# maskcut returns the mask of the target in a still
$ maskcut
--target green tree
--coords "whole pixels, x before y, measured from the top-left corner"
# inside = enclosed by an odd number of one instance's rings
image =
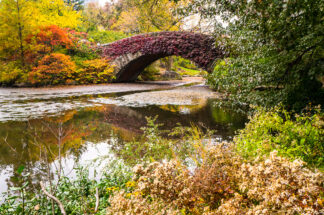
[[[65,2],[68,6],[72,6],[74,10],[79,11],[83,10],[84,8],[84,0],[65,0]]]
[[[219,43],[226,46],[230,54],[225,66],[219,66],[209,78],[209,83],[218,90],[226,91],[231,99],[240,103],[248,104],[250,103],[271,106],[281,102],[290,108],[297,109],[303,108],[308,102],[324,104],[324,97],[322,84],[319,80],[323,78],[324,64],[324,0],[293,0],[283,1],[261,0],[242,1],[238,0],[194,0],[183,12],[187,14],[199,14],[208,21],[214,24],[214,31]],[[228,23],[227,27],[222,27],[222,22]]]

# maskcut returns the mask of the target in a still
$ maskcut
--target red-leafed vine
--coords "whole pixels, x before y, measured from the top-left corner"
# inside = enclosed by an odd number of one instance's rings
[[[139,35],[124,39],[108,44],[103,47],[103,55],[108,58],[113,59],[117,58],[119,56],[131,53],[132,54],[139,52],[143,55],[162,55],[166,56],[177,55],[195,62],[199,66],[205,69],[217,58],[222,58],[224,55],[224,49],[215,46],[215,40],[210,36],[202,34],[186,32],[159,32],[155,33]]]

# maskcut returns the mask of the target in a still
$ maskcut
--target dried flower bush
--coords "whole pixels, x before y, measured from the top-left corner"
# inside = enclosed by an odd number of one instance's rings
[[[268,158],[260,162],[256,161],[253,163],[243,163],[239,172],[240,176],[239,190],[243,192],[249,200],[257,202],[259,203],[254,205],[248,210],[248,214],[271,214],[275,213],[290,214],[318,214],[323,207],[322,200],[320,199],[320,195],[323,191],[324,174],[318,171],[313,172],[307,168],[304,168],[305,163],[300,160],[296,160],[292,162],[285,158],[278,156],[277,151],[273,151]]]
[[[107,207],[107,214],[204,214],[208,215],[215,214],[319,214],[323,211],[323,173],[317,171],[313,172],[306,167],[304,162],[297,160],[292,162],[285,158],[278,156],[276,151],[272,152],[270,156],[247,163],[239,156],[233,152],[231,144],[221,144],[208,149],[199,164],[194,171],[177,161],[163,162],[154,162],[148,165],[138,165],[134,167],[134,190],[130,192],[119,191],[110,199],[111,207]]]
[[[133,168],[134,174],[133,180],[135,181],[135,188],[133,192],[129,193],[122,191],[116,194],[110,201],[111,205],[108,209],[108,214],[176,214],[180,211],[176,210],[177,204],[182,205],[186,205],[192,202],[190,194],[187,189],[189,180],[185,180],[190,178],[187,171],[182,171],[182,169],[177,167],[176,162],[168,162],[164,163],[154,162],[145,167],[142,165],[138,165]]]

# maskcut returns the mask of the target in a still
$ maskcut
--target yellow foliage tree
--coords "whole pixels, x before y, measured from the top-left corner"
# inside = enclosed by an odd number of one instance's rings
[[[188,0],[182,0],[175,2],[176,1],[162,0],[127,0],[128,7],[121,13],[118,20],[113,26],[116,30],[120,30],[126,33],[136,34],[143,33],[163,31],[178,31],[183,24],[183,18],[174,13],[178,7],[183,6],[187,4]],[[173,58],[168,56],[165,60],[166,62],[166,67],[169,72],[171,70]]]
[[[42,26],[47,25],[56,25],[63,28],[76,28],[81,22],[81,13],[72,9],[74,8],[71,6],[66,5],[64,1],[62,0],[38,0],[36,3],[36,7],[38,8],[39,14],[35,20],[36,20],[37,24]]]
[[[63,27],[75,28],[80,22],[81,15],[70,6],[65,5],[64,0],[40,0],[36,1],[22,0],[0,0],[0,60],[14,60],[19,57],[22,64],[24,67],[24,51],[27,45],[25,41],[26,36],[35,31],[39,26],[56,25]],[[17,56],[17,52],[19,49],[19,56]]]
[[[167,0],[133,0],[128,2],[128,6],[125,11],[122,12],[118,20],[114,26],[117,29],[124,31],[128,33],[141,33],[161,31],[175,31],[179,30],[182,23],[182,19],[174,13],[179,5],[183,5],[186,1],[180,1],[177,3]],[[127,32],[131,30],[133,32]]]

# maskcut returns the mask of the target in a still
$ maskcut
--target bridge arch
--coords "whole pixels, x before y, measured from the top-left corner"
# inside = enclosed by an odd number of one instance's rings
[[[224,58],[225,52],[222,47],[216,47],[214,38],[208,35],[188,32],[157,32],[155,33],[151,33],[138,35],[120,40],[112,43],[101,45],[103,56],[110,60],[116,67],[115,72],[116,82],[122,82],[135,81],[140,73],[149,65],[158,59],[170,56],[180,56],[193,62],[199,67],[211,73],[215,59]]]

